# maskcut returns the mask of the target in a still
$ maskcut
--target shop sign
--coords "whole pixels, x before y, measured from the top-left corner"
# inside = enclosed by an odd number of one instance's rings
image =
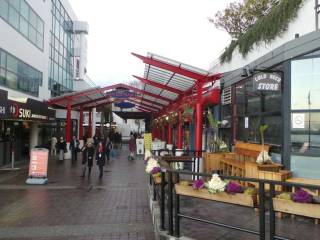
[[[282,80],[280,74],[276,73],[267,73],[261,72],[263,73],[258,73],[254,75],[253,76],[253,90],[268,91],[280,91],[281,89],[281,82]]]
[[[127,98],[136,96],[135,92],[131,91],[127,89],[118,89],[105,93],[109,96],[115,98]]]
[[[45,103],[40,102],[32,99],[27,99],[29,100],[25,103],[18,102],[10,100],[5,100],[3,101],[5,102],[0,104],[0,118],[5,119],[16,119],[37,120],[54,120],[55,118],[55,111],[48,108]]]

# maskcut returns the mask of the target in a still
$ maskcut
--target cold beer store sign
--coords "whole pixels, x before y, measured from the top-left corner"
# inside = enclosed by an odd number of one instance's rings
[[[258,73],[254,75],[253,76],[253,90],[268,91],[280,91],[281,89],[281,82],[282,80],[280,75],[276,73]]]

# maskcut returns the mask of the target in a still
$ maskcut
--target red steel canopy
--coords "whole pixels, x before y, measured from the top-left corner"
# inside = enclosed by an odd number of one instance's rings
[[[168,106],[176,105],[179,102],[185,97],[189,97],[191,96],[199,83],[204,84],[216,81],[221,78],[222,74],[210,74],[209,72],[174,60],[150,53],[148,53],[147,57],[135,53],[131,53],[145,63],[144,77],[133,76],[141,82],[141,88],[146,92],[142,95],[141,103],[145,103],[148,100],[158,103],[151,106],[155,106],[161,104]],[[170,103],[166,103],[160,98],[164,98],[170,99]],[[151,93],[158,96],[151,96],[146,93]],[[209,89],[203,88],[202,91],[203,92]]]

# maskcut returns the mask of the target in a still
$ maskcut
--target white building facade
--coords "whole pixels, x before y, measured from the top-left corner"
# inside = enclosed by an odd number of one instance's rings
[[[0,166],[8,163],[8,155],[14,145],[15,147],[16,160],[26,158],[28,154],[28,149],[45,144],[52,133],[63,133],[63,113],[49,108],[44,102],[49,99],[75,90],[82,87],[75,87],[75,80],[84,81],[82,88],[89,88],[92,83],[86,83],[87,44],[88,24],[79,21],[68,0],[0,0],[0,133]],[[74,123],[73,130],[77,132],[77,123],[78,115],[76,111],[72,114]]]
[[[310,178],[320,178],[320,157],[320,103],[319,99],[320,89],[320,42],[319,19],[320,6],[318,0],[303,0],[295,18],[290,22],[286,31],[268,43],[262,43],[254,45],[251,50],[245,57],[240,53],[238,47],[234,50],[230,61],[222,62],[212,62],[210,71],[213,73],[222,72],[224,77],[220,80],[223,91],[220,109],[220,119],[229,121],[228,126],[220,129],[225,140],[233,144],[237,141],[260,142],[259,125],[267,124],[268,128],[265,134],[265,142],[271,146],[273,160],[281,163],[288,169],[292,171],[294,176]],[[260,79],[256,77],[271,76],[280,76],[280,83],[276,91],[272,88],[260,90],[254,86]],[[262,84],[271,84],[271,78],[267,77]]]

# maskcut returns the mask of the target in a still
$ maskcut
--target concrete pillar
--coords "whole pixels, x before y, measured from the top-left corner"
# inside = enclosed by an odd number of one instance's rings
[[[39,123],[37,122],[33,122],[30,129],[30,142],[29,140],[30,144],[29,146],[31,151],[31,149],[32,149],[39,144],[39,131],[40,133]]]

